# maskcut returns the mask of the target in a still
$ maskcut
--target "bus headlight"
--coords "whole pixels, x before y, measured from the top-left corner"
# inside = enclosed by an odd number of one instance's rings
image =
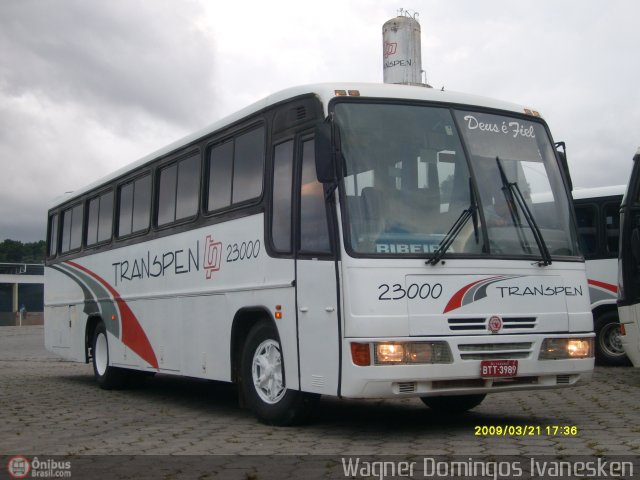
[[[546,338],[542,344],[539,356],[539,360],[571,359],[576,358],[589,358],[594,356],[594,343],[593,338]]]
[[[390,364],[405,363],[405,351],[404,344],[394,343],[377,343],[375,350],[375,359],[377,364]]]
[[[392,342],[374,343],[375,360],[375,364],[380,365],[409,364],[423,364],[446,363],[452,363],[453,360],[450,348],[446,342],[408,342],[404,343]]]

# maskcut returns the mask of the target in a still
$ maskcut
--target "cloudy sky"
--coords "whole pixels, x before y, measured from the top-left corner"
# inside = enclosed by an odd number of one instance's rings
[[[566,140],[574,184],[582,187],[624,184],[628,179],[632,157],[640,143],[640,64],[638,60],[640,3],[634,0],[410,0],[410,4],[389,0],[326,0],[310,3],[297,1],[131,0],[0,0],[0,237],[32,242],[45,237],[46,210],[54,197],[72,191],[254,101],[285,87],[320,81],[382,81],[381,24],[396,15],[399,7],[417,11],[422,28],[422,59],[429,83],[435,87],[492,97],[532,106],[543,113],[556,140]]]

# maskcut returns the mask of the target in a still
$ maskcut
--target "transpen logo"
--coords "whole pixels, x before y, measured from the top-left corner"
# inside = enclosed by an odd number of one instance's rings
[[[31,470],[31,465],[28,459],[22,456],[13,456],[9,461],[7,467],[8,472],[12,478],[21,479],[27,477]]]
[[[499,275],[475,281],[465,286],[456,292],[451,298],[444,309],[443,313],[447,313],[487,297],[487,290],[489,286],[501,281],[523,277],[519,275]]]
[[[397,53],[397,43],[393,42],[385,42],[384,47],[384,58],[386,58]]]
[[[213,236],[209,235],[206,237],[205,244],[204,267],[206,274],[206,278],[210,280],[214,272],[220,270],[222,257],[222,243],[214,241]]]

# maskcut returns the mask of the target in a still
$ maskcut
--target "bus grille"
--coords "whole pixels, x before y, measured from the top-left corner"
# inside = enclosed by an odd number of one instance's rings
[[[487,321],[487,318],[450,318],[447,320],[451,331],[479,331],[488,330]],[[537,317],[512,317],[510,318],[503,318],[503,330],[516,329],[535,329]]]
[[[531,354],[533,342],[510,342],[508,343],[467,344],[462,344],[458,346],[462,360],[507,359],[513,359],[528,358]]]
[[[402,382],[397,384],[398,386],[398,393],[413,393],[417,391],[417,386],[416,382]]]

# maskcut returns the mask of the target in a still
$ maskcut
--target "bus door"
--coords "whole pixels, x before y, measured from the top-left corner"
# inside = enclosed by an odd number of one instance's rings
[[[296,293],[300,384],[302,390],[316,393],[336,395],[338,391],[338,379],[340,364],[340,337],[338,311],[338,290],[335,261],[331,246],[328,217],[323,184],[317,181],[313,137],[301,137],[297,151],[297,209]]]
[[[621,247],[619,255],[619,274],[621,278],[618,303],[620,320],[626,333],[622,338],[623,345],[628,356],[636,367],[640,367],[640,148],[634,157],[633,169],[621,209]]]

